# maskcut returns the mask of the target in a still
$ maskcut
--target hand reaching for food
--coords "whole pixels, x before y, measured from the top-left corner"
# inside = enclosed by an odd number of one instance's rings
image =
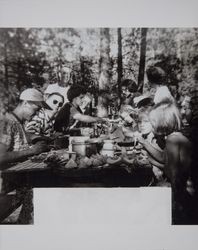
[[[136,132],[135,131],[133,135],[134,139],[134,144],[135,146],[138,142],[142,144],[144,143],[144,140],[141,133],[137,131]]]

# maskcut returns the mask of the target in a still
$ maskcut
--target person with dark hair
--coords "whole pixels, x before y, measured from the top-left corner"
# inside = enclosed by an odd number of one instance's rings
[[[14,163],[25,160],[29,157],[35,155],[39,154],[43,152],[49,151],[50,149],[46,143],[42,142],[38,142],[31,146],[29,140],[25,131],[24,124],[25,122],[30,120],[33,115],[41,108],[45,108],[50,109],[46,102],[44,102],[43,96],[41,92],[32,88],[30,88],[23,91],[20,96],[20,101],[16,108],[11,112],[5,114],[4,116],[0,117],[0,170],[8,168]],[[32,203],[31,197],[32,193],[31,189],[24,187],[22,194],[20,189],[17,193],[22,199],[21,206],[5,219],[4,222],[10,223],[25,224],[29,224],[32,219],[30,208],[32,205],[27,203]],[[0,190],[2,187],[2,180],[0,177]],[[4,188],[0,193],[6,197],[4,193]]]
[[[134,98],[142,94],[138,93],[138,86],[136,82],[130,79],[124,79],[121,83],[121,99],[122,105],[129,105],[134,106]]]
[[[148,81],[151,86],[151,89],[150,94],[153,95],[153,100],[154,104],[160,103],[161,102],[166,99],[166,100],[168,99],[169,101],[174,103],[175,101],[175,100],[170,91],[166,85],[166,76],[165,72],[162,68],[154,66],[150,66],[146,71]]]
[[[67,97],[69,101],[70,102],[66,103],[60,111],[55,119],[54,127],[55,131],[60,132],[66,132],[66,133],[73,128],[78,128],[83,125],[81,124],[84,123],[88,123],[103,122],[104,120],[103,118],[95,117],[91,117],[93,116],[83,114],[81,109],[80,108],[83,102],[85,95],[87,92],[86,88],[82,86],[78,85],[74,85],[72,86],[71,86],[67,93]]]

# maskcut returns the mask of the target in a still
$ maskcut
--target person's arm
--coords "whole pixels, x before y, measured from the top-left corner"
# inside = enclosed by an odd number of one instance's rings
[[[192,119],[192,110],[189,106],[189,108],[186,108],[185,113],[187,122],[190,123]]]
[[[154,166],[155,166],[161,170],[164,170],[164,164],[160,163],[150,156],[149,157],[149,162]]]
[[[175,205],[178,204],[182,204],[179,202],[183,200],[184,195],[184,190],[186,186],[185,178],[183,182],[183,172],[180,159],[180,146],[178,141],[177,138],[167,138],[166,143],[165,152],[166,156],[165,169],[165,175],[170,179],[172,190],[172,199]]]
[[[138,140],[142,145],[151,157],[160,164],[162,164],[163,165],[165,161],[165,159],[164,152],[159,150],[153,146],[148,142],[146,142],[142,137],[141,141],[139,138]]]
[[[102,118],[89,116],[90,115],[86,115],[79,113],[75,112],[77,113],[73,114],[73,119],[83,122],[88,123],[101,122],[106,121]]]
[[[128,129],[124,129],[124,131],[123,131],[126,137],[134,137],[135,141],[137,139],[138,141],[144,148],[153,159],[153,162],[157,162],[159,163],[159,167],[162,167],[164,164],[164,152],[151,145],[152,144],[143,139],[141,134],[139,132],[135,132],[131,131]],[[156,165],[156,164],[157,163],[153,164]]]
[[[47,145],[42,142],[38,142],[38,143],[34,145],[30,148],[26,149],[28,150],[16,151],[8,152],[7,150],[7,146],[3,144],[0,144],[0,168],[1,170],[5,168],[7,163],[11,163],[17,161],[24,160],[31,156],[42,153],[43,152],[49,151],[49,149]]]
[[[142,135],[138,132],[136,132],[135,131],[134,136],[138,141],[144,148],[153,159],[161,164],[164,164],[165,160],[165,156],[163,151],[160,150],[155,147],[150,143],[143,139]]]

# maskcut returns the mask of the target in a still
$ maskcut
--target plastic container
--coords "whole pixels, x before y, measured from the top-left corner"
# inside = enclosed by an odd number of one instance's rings
[[[79,155],[84,156],[88,156],[88,157],[92,155],[92,154],[96,154],[97,152],[97,148],[95,143],[82,142],[78,142],[72,141],[72,151],[76,152],[78,156]]]
[[[103,155],[110,156],[108,157],[113,157],[114,155],[114,151],[116,148],[114,144],[115,142],[112,140],[104,140],[103,148],[102,149],[100,153]]]
[[[69,151],[73,151],[72,147],[72,143],[83,143],[91,137],[88,136],[70,136],[69,139]]]

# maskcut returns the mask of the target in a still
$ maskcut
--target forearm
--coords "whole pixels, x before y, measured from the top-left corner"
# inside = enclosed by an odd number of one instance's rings
[[[74,115],[74,117],[73,118],[79,121],[87,123],[93,123],[98,121],[100,120],[96,117],[93,117],[88,115],[84,115],[80,114],[81,115],[77,114],[79,115]]]
[[[192,113],[191,109],[186,109],[186,113],[185,111],[187,121],[189,122],[187,123],[190,123],[192,118]]]
[[[3,169],[4,168],[3,164],[10,163],[17,161],[26,159],[26,158],[35,154],[33,150],[31,149],[26,149],[28,150],[18,151],[14,151],[10,152],[0,153],[0,169]]]
[[[149,161],[152,165],[157,167],[158,168],[163,171],[164,169],[164,164],[160,163],[151,157],[149,157]]]
[[[142,145],[152,158],[156,161],[161,164],[164,164],[165,160],[164,159],[164,152],[159,150],[154,147],[149,143],[145,141],[141,143],[143,144]]]

